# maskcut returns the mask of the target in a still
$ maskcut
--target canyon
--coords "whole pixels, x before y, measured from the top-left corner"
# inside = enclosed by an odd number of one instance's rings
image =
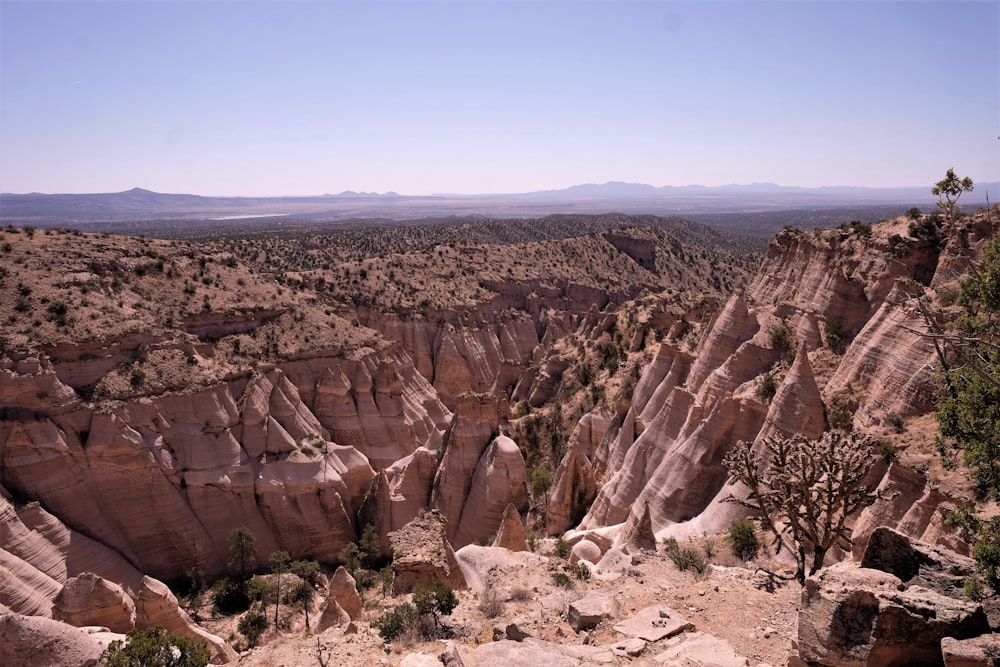
[[[722,533],[747,511],[726,498],[746,492],[731,482],[722,460],[737,442],[800,434],[815,439],[831,427],[855,429],[879,439],[886,453],[868,472],[879,499],[852,519],[850,541],[836,547],[827,562],[861,560],[875,530],[891,529],[905,538],[968,556],[971,548],[944,520],[943,509],[974,500],[971,483],[942,465],[932,443],[936,353],[924,315],[927,307],[947,318],[961,277],[996,232],[996,210],[963,217],[941,242],[910,236],[906,218],[826,230],[785,229],[773,239],[753,272],[745,254],[682,243],[661,228],[628,226],[572,238],[513,244],[441,244],[411,251],[295,265],[296,242],[265,248],[231,239],[215,244],[5,227],[0,310],[4,323],[0,378],[0,610],[9,625],[58,622],[116,632],[155,625],[208,641],[215,662],[258,664],[197,623],[165,584],[226,574],[230,531],[244,525],[256,536],[256,570],[268,571],[270,553],[317,560],[331,577],[347,546],[374,526],[383,557],[393,554],[392,536],[433,514],[468,595],[482,595],[491,572],[544,571],[550,557],[490,546],[515,523],[547,548],[559,537],[596,573],[627,571],[666,539],[690,544]],[[492,664],[483,646],[457,649],[467,664]],[[601,661],[595,655],[562,653],[567,665]],[[619,665],[648,659],[607,648]],[[800,651],[808,664],[830,664],[819,651]],[[73,616],[66,606],[82,596],[89,613]],[[550,632],[535,658],[562,642]],[[548,489],[533,485],[541,470],[551,475]],[[896,585],[884,577],[869,585],[883,590]],[[379,664],[370,654],[356,664]]]

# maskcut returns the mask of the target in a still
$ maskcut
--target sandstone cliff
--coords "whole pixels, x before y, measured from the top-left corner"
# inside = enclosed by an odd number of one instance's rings
[[[740,490],[728,487],[721,457],[739,440],[755,441],[770,433],[800,433],[816,438],[833,419],[852,421],[856,428],[879,430],[883,424],[924,414],[933,408],[935,353],[915,298],[936,303],[932,280],[941,280],[947,269],[971,258],[991,232],[978,215],[938,245],[907,237],[905,221],[885,222],[870,231],[837,229],[824,232],[785,231],[773,241],[745,295],[734,295],[708,328],[693,353],[668,338],[644,368],[627,411],[615,417],[596,446],[587,436],[575,435],[561,463],[550,499],[549,529],[556,533],[569,527],[566,516],[587,511],[578,528],[588,530],[620,525],[648,510],[657,535],[682,537],[720,532],[741,511],[721,499]],[[856,522],[859,544],[876,525],[891,525],[912,536],[954,544],[932,509],[947,499],[922,473],[893,466],[883,484],[903,484],[914,490],[894,494],[892,503],[873,506]],[[581,421],[580,434],[595,419],[607,420],[599,411]]]

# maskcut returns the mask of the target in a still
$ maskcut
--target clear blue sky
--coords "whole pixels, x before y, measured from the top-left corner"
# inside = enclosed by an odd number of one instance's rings
[[[159,191],[219,195],[286,195],[393,190],[405,194],[518,192],[613,180],[669,185],[774,182],[785,185],[930,185],[949,167],[978,181],[1000,180],[1000,2],[968,2],[597,2],[474,2],[243,2],[222,0],[154,2],[0,2],[0,8],[0,192],[112,192],[138,186]]]

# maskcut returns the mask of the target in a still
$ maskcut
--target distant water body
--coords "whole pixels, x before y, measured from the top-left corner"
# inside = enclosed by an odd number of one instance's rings
[[[215,221],[233,220],[258,218],[281,217],[285,216],[288,214],[279,213],[277,214],[258,214],[236,215],[209,218],[210,220]]]

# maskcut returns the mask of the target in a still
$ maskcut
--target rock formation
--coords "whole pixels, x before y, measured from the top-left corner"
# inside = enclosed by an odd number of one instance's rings
[[[920,586],[905,588],[901,580],[891,574],[846,563],[837,563],[808,578],[803,589],[797,641],[800,656],[806,664],[836,666],[882,664],[941,664],[941,640],[945,637],[965,639],[989,632],[989,624],[981,604],[944,596]]]
[[[106,627],[113,632],[124,634],[135,626],[136,616],[135,604],[121,587],[94,574],[88,572],[69,579],[54,600],[53,619],[79,627],[84,626],[97,626]]]
[[[505,509],[493,546],[505,548],[510,551],[529,551],[520,513],[514,505],[509,503]]]
[[[453,550],[447,538],[442,517],[437,511],[433,510],[418,516],[401,529],[390,534],[390,538],[393,550],[393,595],[409,593],[419,585],[441,581],[456,589],[465,588],[466,583]]]
[[[103,642],[95,635],[86,631],[48,618],[15,614],[2,614],[0,618],[0,665],[30,665],[34,667],[96,667],[99,663],[99,657],[110,639],[106,638]]]

